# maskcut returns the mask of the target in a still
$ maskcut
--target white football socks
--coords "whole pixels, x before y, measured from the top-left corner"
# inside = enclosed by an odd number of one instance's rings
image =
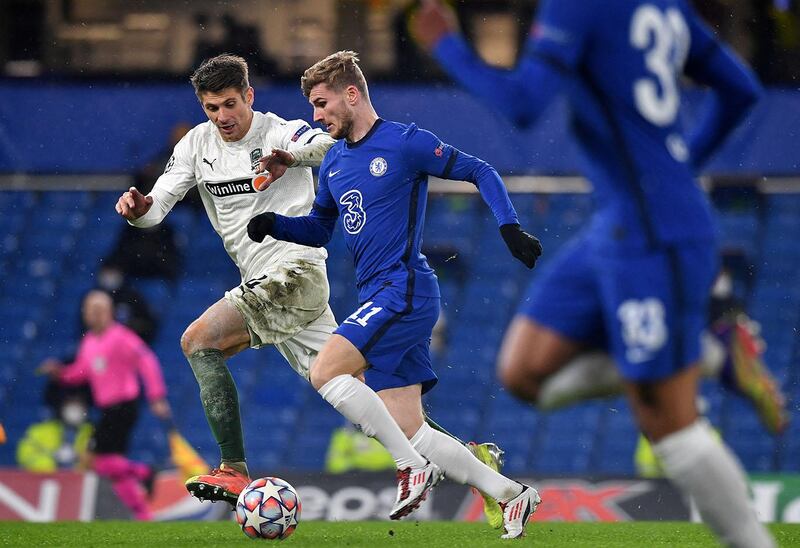
[[[496,472],[476,458],[466,447],[451,437],[430,427],[427,423],[424,423],[410,441],[417,451],[429,459],[442,470],[447,478],[462,484],[467,484],[474,487],[500,501],[504,502],[518,495],[521,490],[520,484]]]
[[[579,355],[549,377],[542,383],[536,403],[539,409],[549,411],[589,399],[613,396],[623,393],[622,380],[611,356],[604,352],[595,351]],[[715,377],[719,374],[727,354],[727,350],[715,336],[704,331],[701,338],[701,354],[700,367],[704,377]]]
[[[344,374],[330,380],[318,390],[319,394],[347,419],[362,430],[367,436],[374,437],[388,450],[401,470],[408,467],[419,468],[425,466],[427,461],[415,449],[390,414],[380,397],[369,387],[352,376]]]
[[[554,410],[570,404],[593,398],[607,397],[621,393],[623,389],[621,377],[617,371],[614,360],[605,352],[590,352],[577,356],[558,371],[551,375],[542,383],[536,403],[538,408],[544,410]]]
[[[705,419],[698,419],[695,423],[664,438],[653,446],[654,451],[661,460],[667,476],[684,494],[693,498],[704,521],[719,537],[723,544],[739,548],[768,548],[774,546],[774,541],[766,529],[758,520],[755,512],[750,503],[745,475],[736,458],[724,444],[714,438],[711,428]]]
[[[728,352],[726,348],[719,338],[707,331],[703,331],[701,338],[701,354],[700,369],[704,377],[714,377],[718,376],[725,362]]]

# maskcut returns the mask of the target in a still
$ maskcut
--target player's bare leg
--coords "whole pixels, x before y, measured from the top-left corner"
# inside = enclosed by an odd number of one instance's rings
[[[604,351],[590,351],[524,316],[518,316],[513,322],[506,336],[498,365],[499,378],[512,393],[535,404],[541,410],[553,410],[588,399],[618,395],[624,391],[623,381],[612,358]],[[753,332],[752,323],[744,314],[727,324],[718,324],[703,333],[701,340],[702,358],[700,368],[704,377],[719,378],[722,384],[742,395],[752,403],[766,429],[771,433],[779,433],[785,429],[788,422],[785,398],[761,356],[763,344]]]
[[[516,538],[524,535],[524,526],[541,501],[536,490],[529,486],[525,486],[504,476],[477,459],[467,447],[453,437],[433,428],[425,422],[421,401],[421,385],[417,384],[411,386],[382,390],[378,393],[389,411],[403,430],[410,438],[415,449],[440,467],[446,477],[459,483],[470,485],[491,496],[498,502],[503,512],[504,538]]]
[[[350,341],[341,335],[334,334],[322,348],[311,368],[310,381],[323,398],[352,423],[360,428],[366,435],[374,437],[380,441],[393,457],[398,469],[398,496],[390,515],[390,519],[399,519],[411,513],[424,499],[427,493],[441,478],[439,467],[429,461],[415,450],[403,430],[410,428],[408,424],[398,425],[381,399],[371,388],[357,378],[367,367],[364,357]]]
[[[696,406],[697,385],[700,374],[699,367],[692,366],[658,382],[626,383],[626,391],[641,429],[652,442],[654,450],[661,460],[666,474],[684,494],[693,498],[703,519],[715,532],[724,544],[737,547],[774,547],[774,542],[749,505],[747,485],[744,472],[735,457],[726,446],[715,438],[706,420],[698,417]]]
[[[186,488],[195,496],[202,499],[221,500],[234,504],[240,492],[250,481],[246,464],[237,390],[225,360],[249,346],[250,336],[242,314],[227,300],[221,299],[207,310],[187,328],[181,339],[181,345],[196,377],[200,390],[200,397],[209,425],[221,451],[221,465],[208,474],[193,477],[186,481]]]
[[[501,382],[511,393],[522,399],[533,403],[542,409],[550,410],[590,398],[603,397],[620,393],[622,389],[621,380],[611,357],[606,353],[589,351],[578,342],[571,340],[523,315],[517,315],[507,330],[498,359],[498,375]]]

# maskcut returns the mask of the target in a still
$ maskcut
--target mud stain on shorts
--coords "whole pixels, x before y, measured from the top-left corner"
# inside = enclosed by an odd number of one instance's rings
[[[258,345],[279,343],[295,335],[316,319],[325,311],[329,295],[329,288],[324,267],[307,261],[300,260],[282,265],[261,277],[243,283],[236,289],[228,293],[229,297],[244,315],[252,334],[256,335]]]

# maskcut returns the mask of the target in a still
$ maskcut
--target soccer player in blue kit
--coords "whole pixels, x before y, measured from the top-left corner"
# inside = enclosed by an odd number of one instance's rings
[[[504,538],[523,537],[525,525],[541,500],[535,489],[506,478],[479,461],[459,442],[425,423],[420,397],[438,381],[432,368],[429,348],[432,329],[439,315],[440,297],[437,278],[420,251],[429,175],[473,182],[497,219],[501,235],[514,256],[532,269],[542,249],[537,239],[522,231],[502,180],[491,166],[448,145],[425,129],[379,119],[370,101],[367,84],[354,53],[341,50],[307,69],[302,78],[302,89],[314,109],[314,120],[322,123],[333,138],[340,139],[327,154],[320,168],[319,189],[310,215],[288,218],[268,211],[253,218],[248,227],[249,237],[260,243],[266,236],[310,246],[323,246],[330,240],[337,218],[341,215],[346,244],[354,258],[360,307],[341,323],[312,364],[310,381],[324,399],[368,435],[376,437],[392,454],[398,467],[398,496],[390,517],[397,520],[415,509],[444,474],[455,482],[466,483],[495,498],[503,510]]]
[[[756,101],[761,89],[752,75],[708,30],[684,0],[543,0],[526,51],[512,70],[490,67],[477,57],[458,32],[454,15],[438,1],[425,1],[411,26],[420,42],[429,49],[445,71],[460,84],[519,124],[532,123],[556,94],[566,93],[572,110],[571,127],[583,154],[586,174],[594,188],[598,209],[588,227],[567,247],[532,286],[506,336],[499,358],[499,374],[505,385],[522,398],[535,399],[538,388],[540,363],[563,363],[592,347],[607,347],[615,359],[641,430],[651,440],[668,476],[684,494],[692,496],[704,520],[727,545],[747,547],[773,546],[774,542],[749,505],[744,471],[729,449],[715,439],[707,422],[698,417],[696,406],[700,336],[705,323],[709,291],[719,265],[710,207],[693,176]],[[692,132],[686,136],[679,118],[681,73],[712,89],[704,115]]]

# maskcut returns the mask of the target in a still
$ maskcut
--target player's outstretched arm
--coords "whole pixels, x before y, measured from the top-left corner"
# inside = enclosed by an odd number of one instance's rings
[[[261,243],[268,235],[278,240],[287,241],[311,247],[322,247],[330,241],[335,223],[338,216],[338,211],[325,209],[315,203],[310,214],[306,216],[296,217],[290,217],[279,215],[273,212],[262,213],[252,218],[248,224],[247,231],[251,240]]]
[[[452,79],[479,99],[519,126],[526,126],[534,122],[539,115],[556,95],[561,91],[564,84],[564,63],[544,56],[534,55],[527,51],[517,66],[510,70],[489,66],[473,51],[459,30],[452,10],[437,0],[427,0],[410,20],[410,30],[417,43],[437,60],[439,65]],[[534,50],[532,41],[527,50]]]
[[[413,124],[406,129],[403,152],[410,165],[419,172],[438,176],[444,179],[472,182],[477,187],[482,199],[492,211],[497,221],[502,236],[513,256],[522,262],[529,268],[533,268],[542,251],[542,246],[536,238],[521,230],[518,217],[509,196],[504,183],[495,169],[483,160],[465,153],[443,142],[431,132],[419,128]]]
[[[288,168],[297,167],[319,167],[327,152],[336,141],[324,133],[318,133],[312,141],[304,145],[288,150],[277,148],[272,149],[271,153],[261,158],[257,170],[257,174],[254,178],[253,183],[254,188],[259,191],[263,191],[284,174]]]
[[[130,189],[122,194],[118,200],[115,208],[118,214],[130,221],[136,220],[146,214],[150,209],[153,203],[153,196],[146,196],[142,194],[134,187],[130,187]]]

